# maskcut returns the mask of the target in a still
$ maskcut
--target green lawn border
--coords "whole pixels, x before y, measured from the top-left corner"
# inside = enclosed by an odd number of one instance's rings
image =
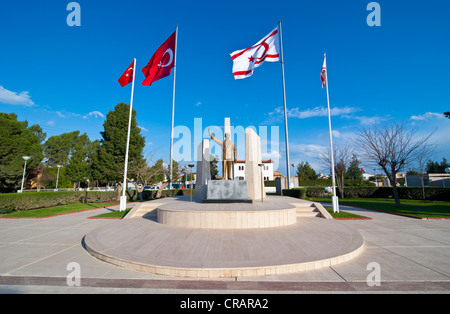
[[[396,215],[418,219],[450,219],[450,202],[446,201],[428,201],[424,202],[420,200],[401,199],[401,206],[397,208],[394,203],[394,199],[386,198],[352,198],[350,199],[339,199],[339,204],[345,205],[368,210]],[[312,201],[321,202],[331,202],[331,198],[306,198]],[[432,211],[433,204],[437,207],[440,209],[436,211]],[[388,208],[386,209],[380,208],[384,206]]]
[[[104,203],[87,203],[70,204],[52,207],[47,208],[43,208],[21,211],[17,211],[7,214],[0,215],[0,219],[19,219],[34,218],[34,219],[55,217],[75,213],[77,213],[99,209],[107,207],[119,205],[119,203],[115,202],[108,202]],[[86,208],[86,205],[90,205],[94,208]],[[56,211],[58,213],[53,213]]]

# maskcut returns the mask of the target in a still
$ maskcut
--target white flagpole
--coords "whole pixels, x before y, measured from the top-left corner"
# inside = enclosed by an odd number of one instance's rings
[[[288,131],[287,117],[286,100],[285,83],[284,66],[283,49],[282,38],[282,34],[281,21],[279,21],[280,41],[281,64],[282,70],[282,75],[283,97],[284,108],[285,130],[286,152],[286,157],[287,179],[287,189],[290,189],[290,169],[289,152]]]
[[[174,66],[173,91],[173,95],[172,112],[171,136],[170,155],[170,170],[169,180],[170,184],[169,188],[172,189],[173,175],[173,145],[174,125],[174,119],[175,99],[175,93],[176,73],[177,53],[178,28],[178,24],[176,27],[175,47]]]
[[[334,161],[334,155],[332,139],[331,117],[330,110],[329,98],[328,83],[328,69],[326,67],[326,82],[327,100],[328,112],[329,132],[330,142],[331,160],[332,180],[333,196],[332,198],[333,212],[338,213],[339,213],[339,209],[338,198],[336,194],[335,172]],[[324,53],[324,57],[326,61],[326,53]]]
[[[126,199],[125,192],[127,188],[127,176],[128,162],[129,148],[130,134],[131,128],[132,110],[133,100],[134,88],[135,76],[136,62],[136,58],[134,58],[133,69],[133,77],[131,93],[130,108],[129,114],[128,129],[127,136],[126,151],[125,158],[124,177],[122,189],[122,195],[120,198],[120,206],[119,211],[124,211],[126,208]]]

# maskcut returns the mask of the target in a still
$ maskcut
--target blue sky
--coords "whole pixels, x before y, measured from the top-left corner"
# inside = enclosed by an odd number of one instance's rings
[[[332,123],[336,146],[346,142],[354,144],[356,131],[371,124],[395,120],[415,126],[420,134],[436,130],[431,140],[438,145],[434,160],[450,159],[450,120],[444,118],[442,112],[450,110],[449,91],[450,53],[450,2],[446,0],[416,1],[378,1],[381,9],[381,26],[369,27],[366,22],[368,1],[354,0],[338,1],[334,0],[314,1],[286,0],[274,1],[124,1],[80,0],[81,26],[69,27],[66,22],[68,1],[10,1],[2,3],[0,11],[0,112],[15,112],[19,119],[40,125],[49,136],[79,130],[87,133],[91,140],[99,139],[106,114],[119,102],[129,103],[131,84],[123,88],[116,81],[134,59],[138,59],[134,101],[138,122],[146,139],[145,155],[157,150],[153,157],[169,160],[173,74],[149,86],[141,86],[144,77],[141,71],[157,48],[179,27],[175,114],[175,125],[188,127],[194,138],[194,118],[202,118],[202,128],[215,125],[222,126],[224,117],[230,117],[233,126],[268,126],[269,144],[265,157],[279,157],[279,170],[285,173],[285,148],[281,70],[281,62],[267,63],[256,69],[252,77],[241,80],[233,80],[230,52],[249,47],[261,39],[275,27],[278,21],[282,23],[291,164],[308,160],[318,172],[325,170],[318,156],[329,147],[326,92],[321,86],[320,75],[324,51],[327,55]],[[279,127],[279,136],[271,141],[271,127]],[[239,159],[246,154],[240,149]],[[192,140],[192,158],[195,150]]]

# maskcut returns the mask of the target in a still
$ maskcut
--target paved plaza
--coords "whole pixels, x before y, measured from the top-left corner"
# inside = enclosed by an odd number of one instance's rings
[[[342,210],[373,218],[369,220],[340,220],[339,223],[356,228],[364,238],[365,244],[363,251],[356,257],[347,262],[315,270],[279,275],[251,277],[239,277],[220,279],[193,279],[150,274],[129,270],[98,260],[87,252],[83,246],[83,237],[92,231],[115,221],[108,219],[90,219],[88,218],[117,208],[105,208],[47,218],[0,219],[0,293],[212,293],[302,293],[317,292],[322,293],[411,292],[450,293],[450,220],[422,220],[349,207],[341,206]],[[69,286],[67,277],[72,275],[74,264],[79,265],[80,277],[80,286]],[[380,285],[373,285],[374,265],[378,266]]]

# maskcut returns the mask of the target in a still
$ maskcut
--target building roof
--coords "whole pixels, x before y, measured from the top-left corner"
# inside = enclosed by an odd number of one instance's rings
[[[271,160],[262,160],[262,163],[273,163],[273,161]],[[236,163],[245,163],[245,160],[236,160]]]

